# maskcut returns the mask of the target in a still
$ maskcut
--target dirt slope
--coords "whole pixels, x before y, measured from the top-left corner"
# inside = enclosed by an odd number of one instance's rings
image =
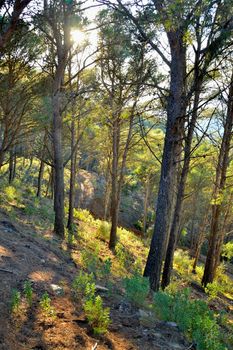
[[[111,309],[112,324],[107,335],[101,338],[95,338],[92,334],[85,319],[80,304],[73,301],[70,290],[71,283],[78,269],[68,254],[59,248],[60,242],[50,234],[47,238],[40,237],[32,227],[17,224],[9,219],[4,213],[0,213],[0,346],[0,350],[24,350],[28,349],[41,350],[54,350],[93,349],[97,343],[96,349],[101,350],[107,349],[126,350],[135,349],[152,350],[180,350],[191,349],[186,341],[175,325],[157,322],[147,324],[141,319],[140,311],[133,308],[122,300],[109,299],[103,295],[104,301]],[[12,289],[16,288],[22,292],[24,282],[28,279],[32,280],[34,293],[32,307],[27,306],[26,302],[22,302],[19,312],[13,316],[10,311],[10,301]],[[46,290],[51,297],[56,315],[56,319],[45,318],[40,309],[39,300]],[[61,285],[64,293],[58,296],[53,290],[51,284]]]

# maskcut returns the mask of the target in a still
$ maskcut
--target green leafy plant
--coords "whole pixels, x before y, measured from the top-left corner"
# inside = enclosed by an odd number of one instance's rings
[[[10,307],[11,307],[11,311],[14,313],[16,313],[19,309],[21,299],[21,295],[19,291],[17,289],[13,289],[12,291]]]
[[[100,261],[98,255],[98,250],[97,247],[95,251],[87,250],[83,252],[82,253],[81,258],[82,256],[82,260],[84,267],[90,272],[88,273],[92,273],[96,276],[98,270],[100,265]]]
[[[159,292],[155,294],[154,301],[154,309],[159,317],[166,321],[173,321],[177,323],[179,327],[189,338],[191,340],[195,342],[198,350],[221,350],[225,349],[221,341],[219,327],[213,313],[205,302],[200,300],[190,300],[190,289],[185,289],[174,294],[170,294],[166,292]]]
[[[28,280],[24,282],[24,294],[27,301],[30,307],[32,304],[33,292],[32,285],[31,281]]]
[[[94,220],[93,216],[91,215],[89,211],[85,209],[81,210],[81,209],[79,210],[75,209],[74,212],[74,217],[80,221],[87,223],[92,223]]]
[[[208,299],[210,300],[213,300],[217,298],[220,291],[221,293],[222,291],[222,289],[220,285],[217,281],[212,282],[214,283],[208,283],[206,287],[205,286],[205,291],[208,295]]]
[[[37,213],[37,208],[31,203],[27,203],[29,204],[25,205],[24,210],[25,214],[28,216],[36,215]]]
[[[138,274],[136,274],[130,278],[126,278],[124,281],[126,295],[127,299],[128,299],[136,305],[139,306],[144,304],[145,300],[148,295],[149,291],[149,283],[148,279]]]
[[[233,258],[233,242],[229,242],[225,244],[224,243],[222,250],[222,256],[228,259],[229,260]]]
[[[132,261],[131,257],[129,253],[126,249],[123,244],[119,243],[116,246],[116,255],[118,259],[119,263],[122,268],[128,268]]]
[[[96,288],[95,283],[87,283],[85,290],[85,294],[84,296],[85,300],[93,300],[95,297]]]
[[[9,201],[13,201],[17,196],[17,191],[15,187],[13,186],[9,186],[11,185],[7,186],[6,186],[4,190],[5,195],[7,200]]]
[[[84,305],[84,309],[88,322],[91,326],[94,332],[94,334],[98,335],[106,333],[109,325],[110,323],[110,312],[109,308],[104,308],[102,298],[99,296],[97,296],[93,299],[87,299]]]
[[[40,301],[40,305],[42,310],[45,315],[45,316],[50,317],[55,317],[55,310],[52,306],[51,304],[51,300],[47,292],[45,292],[42,296]]]
[[[89,294],[91,293],[91,289],[93,290],[94,281],[94,277],[93,273],[87,273],[80,271],[78,275],[74,280],[72,284],[72,287],[76,295],[77,296],[83,298],[87,295],[85,294]]]
[[[106,280],[108,279],[111,273],[112,263],[111,259],[109,258],[107,258],[103,263],[101,267],[100,268],[100,273],[99,271],[100,276]]]
[[[96,237],[104,241],[107,241],[109,239],[110,231],[110,224],[108,222],[104,221],[102,221],[99,226],[97,230]]]

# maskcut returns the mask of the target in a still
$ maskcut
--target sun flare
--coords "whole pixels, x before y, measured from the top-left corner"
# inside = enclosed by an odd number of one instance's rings
[[[72,41],[76,44],[82,43],[86,38],[86,34],[80,30],[76,29],[72,30],[71,31],[71,37]]]

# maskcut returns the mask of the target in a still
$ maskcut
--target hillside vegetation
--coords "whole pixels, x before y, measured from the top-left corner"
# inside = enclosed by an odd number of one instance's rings
[[[67,230],[65,240],[60,240],[53,234],[52,227],[53,220],[52,199],[35,197],[34,177],[26,171],[9,186],[2,186],[1,199],[0,242],[2,265],[0,272],[4,281],[1,291],[5,305],[1,307],[1,322],[8,325],[1,330],[2,349],[89,349],[97,343],[99,349],[150,349],[181,349],[218,350],[232,347],[233,307],[233,281],[226,264],[222,264],[218,271],[218,278],[204,290],[201,286],[201,278],[203,271],[203,263],[199,263],[195,275],[191,272],[192,262],[185,247],[181,247],[175,252],[174,269],[171,285],[162,292],[149,297],[149,281],[140,277],[148,252],[149,240],[123,228],[118,227],[118,241],[115,255],[110,251],[107,244],[110,228],[110,223],[95,218],[86,210],[75,209],[75,226],[72,235]],[[35,170],[38,163],[32,163]]]

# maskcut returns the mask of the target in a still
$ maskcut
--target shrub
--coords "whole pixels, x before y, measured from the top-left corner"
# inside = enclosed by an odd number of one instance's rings
[[[126,278],[124,281],[126,295],[127,299],[128,299],[136,305],[138,306],[143,305],[146,298],[149,292],[149,283],[148,279],[143,277],[138,274],[135,274],[134,276],[130,278]]]
[[[28,216],[36,215],[37,213],[37,208],[31,203],[27,203],[29,204],[25,205],[24,210],[25,214]]]
[[[195,342],[198,350],[221,350],[225,348],[221,342],[219,328],[216,320],[212,311],[209,310],[208,306],[204,301],[198,300],[190,300],[189,298],[190,290],[185,289],[172,295],[165,292],[159,292],[155,294],[154,301],[154,307],[158,314],[163,320],[176,322],[181,330],[185,332],[187,336]]]
[[[229,260],[233,258],[233,242],[229,242],[223,245],[222,253],[222,256]]]
[[[47,205],[43,204],[39,209],[39,215],[45,220],[47,220],[52,223],[54,220],[54,213],[52,209],[51,205]]]
[[[217,281],[212,282],[214,283],[208,283],[206,287],[205,286],[205,291],[208,295],[208,299],[211,300],[213,300],[217,298],[218,297],[218,293],[223,291],[221,287]]]
[[[74,218],[78,219],[80,221],[87,223],[92,223],[94,219],[93,218],[93,217],[88,210],[85,209],[81,210],[82,209],[78,210],[74,209]]]
[[[19,309],[21,297],[21,295],[19,291],[15,289],[12,290],[12,291],[10,307],[11,307],[11,311],[14,313],[18,311]]]
[[[29,281],[25,281],[24,286],[24,294],[27,301],[30,307],[32,305],[32,301],[33,293],[31,281],[27,280]]]
[[[111,273],[112,263],[111,259],[109,258],[107,258],[102,264],[100,268],[99,275],[106,280],[108,279]]]
[[[93,274],[83,273],[81,270],[80,273],[78,275],[74,280],[72,286],[74,291],[76,295],[82,298],[85,296],[88,284],[89,285],[95,284],[94,283],[94,276]]]
[[[181,250],[177,250],[175,253],[174,258],[174,264],[180,274],[184,279],[188,280],[189,278],[189,274],[191,273],[192,263],[192,258],[191,260],[187,253]]]
[[[109,239],[110,231],[110,224],[108,222],[104,221],[102,221],[99,226],[97,230],[96,237],[104,241],[107,241]]]
[[[53,308],[51,304],[51,300],[47,292],[45,292],[42,296],[40,302],[39,301],[42,310],[45,315],[46,316],[51,317],[55,317],[55,309]]]
[[[100,264],[100,261],[98,255],[98,250],[97,248],[94,252],[89,250],[87,250],[83,251],[81,255],[83,264],[85,268],[90,272],[88,273],[93,273],[95,276],[96,274]]]
[[[87,299],[84,305],[84,309],[88,322],[91,326],[94,332],[94,334],[98,335],[106,333],[107,330],[110,322],[110,315],[109,317],[110,312],[109,308],[104,308],[102,299],[99,295],[93,299]]]
[[[115,251],[116,249],[116,255],[118,259],[120,266],[124,268],[126,266],[128,258],[128,255],[124,247],[121,243],[117,243],[116,247]]]
[[[4,190],[5,196],[6,194],[6,199],[9,201],[14,201],[12,200],[16,199],[17,195],[17,191],[14,186],[6,186]]]

